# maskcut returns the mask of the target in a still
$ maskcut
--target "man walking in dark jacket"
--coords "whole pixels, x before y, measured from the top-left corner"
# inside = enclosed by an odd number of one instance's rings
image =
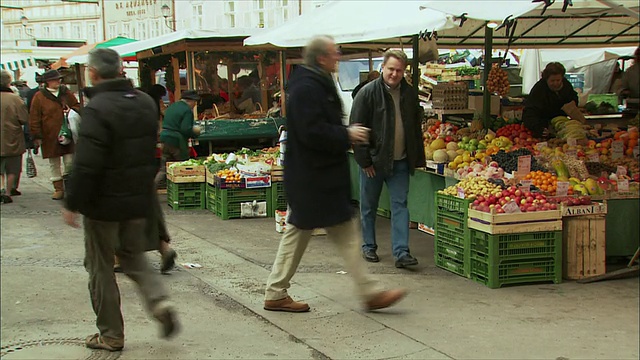
[[[332,38],[325,36],[313,38],[304,50],[305,65],[295,71],[289,83],[287,106],[288,129],[286,155],[285,190],[290,209],[288,226],[280,244],[267,285],[264,309],[273,311],[304,312],[310,309],[308,304],[294,301],[287,293],[288,288],[315,228],[325,228],[329,238],[337,247],[345,262],[348,273],[355,279],[359,297],[368,311],[389,307],[406,295],[404,290],[379,291],[375,282],[368,275],[359,254],[358,244],[360,236],[350,203],[350,181],[347,151],[353,143],[365,143],[368,138],[368,131],[357,123],[346,128],[342,123],[343,108],[331,74],[335,71],[340,54]]]
[[[356,96],[353,103],[350,118],[350,123],[359,123],[371,129],[372,136],[370,140],[371,146],[361,145],[354,147],[356,161],[362,169],[360,180],[360,204],[363,239],[363,257],[370,262],[378,262],[375,228],[376,213],[383,184],[387,184],[391,200],[392,250],[396,267],[401,268],[418,264],[417,260],[409,253],[409,214],[407,203],[410,176],[416,167],[424,167],[425,163],[421,127],[423,111],[418,102],[417,94],[404,78],[404,74],[408,61],[406,54],[399,50],[388,50],[384,55],[382,67],[382,76],[363,87]]]
[[[77,144],[77,155],[74,160],[63,213],[65,222],[70,226],[78,227],[76,220],[78,212],[84,215],[85,249],[85,267],[89,275],[89,290],[99,332],[86,338],[86,346],[90,348],[118,351],[124,347],[124,323],[120,308],[120,296],[117,283],[113,273],[114,255],[118,256],[123,272],[137,284],[149,311],[162,324],[162,335],[167,338],[177,332],[177,322],[174,310],[167,301],[168,295],[157,274],[153,272],[143,253],[146,247],[145,220],[153,209],[155,162],[155,147],[157,135],[158,109],[151,97],[133,88],[130,80],[119,78],[122,68],[122,62],[118,54],[110,49],[94,49],[89,54],[88,62],[90,78],[94,87],[86,89],[86,94],[91,100],[83,113],[83,120]]]

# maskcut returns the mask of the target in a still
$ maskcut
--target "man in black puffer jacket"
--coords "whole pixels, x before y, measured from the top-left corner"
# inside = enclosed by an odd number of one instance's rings
[[[118,256],[123,272],[138,285],[148,309],[161,324],[165,338],[172,335],[177,329],[174,309],[167,302],[167,293],[161,281],[153,272],[143,253],[146,246],[145,225],[153,206],[155,166],[155,152],[158,114],[156,105],[150,96],[134,89],[129,80],[121,78],[122,62],[118,54],[110,49],[94,49],[89,54],[89,70],[93,88],[84,90],[91,101],[84,111],[73,166],[66,196],[63,214],[65,222],[71,226],[78,227],[76,220],[77,212],[84,214],[85,250],[85,267],[90,276],[89,287],[93,308],[97,318],[96,324],[100,332],[86,338],[86,347],[117,351],[124,347],[124,324],[120,308],[120,297],[118,287],[113,273],[114,255]]]

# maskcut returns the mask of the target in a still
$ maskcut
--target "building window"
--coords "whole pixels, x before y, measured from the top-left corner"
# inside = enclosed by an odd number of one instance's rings
[[[254,0],[254,9],[261,10],[265,9],[264,8],[264,0]]]
[[[232,28],[236,27],[235,16],[234,14],[228,14],[227,16],[228,22],[228,26]]]
[[[260,28],[264,28],[265,26],[264,12],[260,11],[258,14],[258,27]]]
[[[139,26],[139,36],[140,40],[148,39],[147,38],[147,33],[146,24],[144,23],[140,23]]]
[[[289,13],[287,8],[283,9],[283,20],[284,22],[288,21],[289,17]]]
[[[51,37],[51,30],[50,26],[43,26],[43,37],[47,39],[50,39]]]
[[[288,0],[282,0],[282,6],[284,7],[288,6]]]
[[[64,30],[64,26],[60,25],[61,26],[57,26],[56,31],[56,35],[55,35],[57,39],[63,39],[65,31]]]
[[[193,20],[191,28],[201,29],[203,26],[203,10],[202,5],[193,5],[192,8],[192,16]]]
[[[17,28],[16,31],[16,38],[18,39],[22,39],[22,30],[21,28]]]
[[[90,43],[94,43],[97,42],[97,28],[96,24],[89,24],[88,27],[88,40]]]
[[[81,39],[81,29],[80,24],[73,24],[72,27],[72,35],[74,39]]]
[[[228,1],[226,4],[227,8],[227,12],[235,12],[235,5],[234,1]]]
[[[110,39],[114,38],[118,36],[117,29],[117,28],[116,24],[110,24],[108,30],[108,35],[109,39]]]
[[[160,35],[159,30],[159,20],[153,20],[151,21],[150,36],[152,37],[156,37]]]
[[[130,31],[130,25],[129,23],[125,23],[124,25],[123,23],[123,30],[122,32],[123,36],[127,37],[132,38]]]

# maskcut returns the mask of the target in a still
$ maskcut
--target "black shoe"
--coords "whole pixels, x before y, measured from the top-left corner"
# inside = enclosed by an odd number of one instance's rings
[[[396,268],[404,268],[410,266],[418,265],[418,260],[409,254],[405,254],[398,259],[396,260],[395,265]]]
[[[175,259],[177,258],[177,254],[174,249],[169,249],[166,253],[162,255],[161,260],[161,273],[165,273],[172,269],[175,265]]]
[[[0,199],[0,203],[5,204],[12,203],[13,201],[11,197],[6,195],[2,195]]]
[[[12,189],[10,195],[13,196],[17,196],[21,195],[21,192],[16,189]]]
[[[379,258],[375,250],[363,250],[362,257],[368,262],[379,262]]]

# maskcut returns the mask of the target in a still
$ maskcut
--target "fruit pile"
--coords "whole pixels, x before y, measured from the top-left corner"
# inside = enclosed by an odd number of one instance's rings
[[[473,202],[471,208],[479,211],[486,212],[505,213],[504,207],[509,203],[513,201],[519,208],[520,212],[531,212],[553,210],[557,210],[557,205],[548,202],[545,195],[538,193],[527,191],[523,191],[515,186],[511,186],[506,189],[488,196],[478,196]]]
[[[493,64],[491,69],[488,75],[487,84],[486,84],[489,91],[493,93],[497,93],[501,96],[507,96],[510,89],[510,85],[508,79],[508,75],[505,71],[500,68],[499,64]]]
[[[570,119],[564,116],[557,116],[551,120],[551,125],[554,127],[557,137],[561,139],[565,139],[572,138],[578,140],[587,138],[587,132],[584,128],[583,124],[579,121],[574,119]]]
[[[225,180],[226,183],[240,183],[242,178],[240,173],[235,169],[224,169],[226,170],[221,170],[216,173],[216,176]]]
[[[504,177],[504,173],[503,169],[499,168],[498,163],[493,161],[487,165],[484,164],[477,161],[473,161],[467,166],[462,167],[458,168],[456,173],[458,179],[463,179],[467,177],[482,177],[488,179],[501,179],[506,180]],[[455,165],[455,159],[454,162]]]
[[[513,144],[517,144],[523,146],[530,146],[535,144],[537,142],[533,138],[532,132],[528,129],[522,124],[510,124],[505,126],[504,126],[497,130],[496,135],[499,137],[503,136],[509,139]]]
[[[458,188],[461,188],[464,192],[464,197],[468,199],[474,198],[480,196],[488,197],[492,195],[497,196],[498,193],[501,193],[502,189],[500,186],[490,182],[486,179],[481,177],[467,177],[456,184],[448,187],[443,190],[439,190],[438,193],[458,197]]]
[[[522,148],[510,152],[506,152],[503,150],[498,151],[497,153],[491,156],[492,160],[497,162],[502,169],[507,173],[511,173],[517,170],[519,156],[532,155],[531,151],[527,149]],[[534,157],[532,156],[531,161],[531,170],[533,171],[544,170],[544,168],[539,165]]]
[[[583,196],[575,197],[571,196],[555,197],[551,197],[547,198],[547,202],[555,204],[561,204],[565,206],[591,205],[592,201],[590,196],[585,195]]]
[[[539,171],[533,171],[526,175],[525,178],[527,180],[532,180],[532,184],[542,191],[551,194],[555,194],[557,188],[557,184],[558,180],[556,175],[548,172],[544,172],[537,170]],[[570,196],[573,192],[573,189],[569,187],[568,193]]]

